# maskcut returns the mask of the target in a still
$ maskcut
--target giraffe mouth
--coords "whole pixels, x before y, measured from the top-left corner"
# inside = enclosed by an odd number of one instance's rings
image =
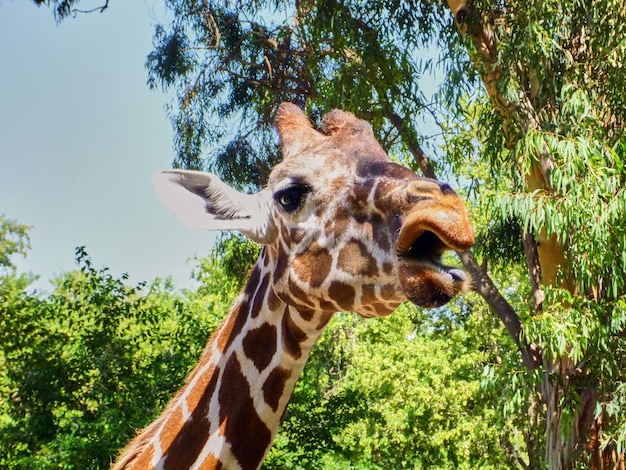
[[[405,252],[398,252],[401,259],[406,262],[420,263],[447,274],[455,280],[464,283],[467,279],[466,273],[461,269],[456,267],[443,264],[442,259],[444,253],[454,249],[445,243],[438,235],[431,231],[425,231],[419,232],[413,242]]]
[[[436,231],[413,227],[402,227],[397,244],[397,251],[399,262],[399,271],[400,279],[403,289],[409,300],[419,306],[431,308],[444,305],[459,293],[467,290],[469,283],[466,273],[460,268],[444,264],[442,260],[444,252],[466,248]]]

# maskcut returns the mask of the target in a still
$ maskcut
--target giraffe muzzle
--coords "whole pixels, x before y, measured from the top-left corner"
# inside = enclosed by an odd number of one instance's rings
[[[461,268],[444,264],[442,259],[445,252],[454,250],[459,251],[468,249],[473,245],[474,239],[473,231],[463,204],[456,207],[434,203],[415,209],[407,215],[400,230],[396,244],[396,250],[399,262],[400,281],[407,298],[414,303],[423,307],[438,307],[450,301],[453,297],[469,288],[470,282],[466,273]]]

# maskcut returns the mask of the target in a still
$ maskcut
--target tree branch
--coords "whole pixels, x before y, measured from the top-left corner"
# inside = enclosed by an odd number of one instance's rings
[[[545,293],[541,286],[541,276],[539,264],[539,260],[536,243],[532,235],[527,233],[521,233],[526,258],[526,262],[531,284],[534,308],[535,315],[542,311],[542,304],[545,297]]]
[[[98,7],[93,8],[88,10],[72,9],[72,13],[75,17],[77,13],[90,13],[98,11],[102,13],[108,8],[109,4],[109,0],[106,0],[104,4]]]
[[[500,318],[522,355],[525,366],[531,369],[537,368],[542,362],[541,354],[536,344],[526,345],[522,344],[521,337],[522,324],[514,309],[502,295],[486,272],[478,263],[470,251],[457,253],[463,265],[470,275],[473,281],[473,290],[483,297],[494,313]],[[408,130],[402,117],[397,114],[393,109],[386,114],[388,118],[396,128],[413,155],[423,174],[428,177],[437,180],[437,176],[430,160],[418,143],[406,135]]]
[[[398,131],[408,149],[412,154],[416,163],[418,164],[424,176],[434,179],[437,179],[434,168],[430,160],[426,155],[422,148],[416,140],[407,135],[409,130],[406,125],[404,119],[393,110],[389,110],[386,116]]]
[[[522,325],[518,315],[513,308],[498,290],[492,280],[488,275],[480,266],[470,251],[466,251],[457,253],[463,265],[470,275],[473,281],[472,289],[482,296],[495,314],[500,318],[522,355],[524,365],[530,369],[534,369],[540,366],[542,362],[541,352],[536,344],[524,345],[521,340],[521,336]]]

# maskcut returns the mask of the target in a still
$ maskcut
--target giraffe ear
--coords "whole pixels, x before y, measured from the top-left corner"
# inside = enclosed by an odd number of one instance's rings
[[[158,193],[168,208],[180,222],[191,228],[203,230],[238,230],[256,242],[266,244],[273,240],[275,232],[270,211],[271,195],[267,189],[255,194],[244,194],[230,187],[213,174],[187,170],[166,170],[154,173],[152,180]]]

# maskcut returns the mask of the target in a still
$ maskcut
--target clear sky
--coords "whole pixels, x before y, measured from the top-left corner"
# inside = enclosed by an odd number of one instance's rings
[[[179,286],[188,286],[193,263],[187,261],[195,255],[204,256],[214,240],[214,233],[192,231],[178,224],[166,210],[151,187],[150,173],[170,166],[172,159],[172,131],[164,110],[169,98],[159,91],[150,91],[146,84],[145,58],[150,51],[154,25],[163,19],[162,2],[153,0],[112,2],[108,10],[67,19],[57,26],[50,9],[36,7],[32,1],[0,1],[0,214],[31,226],[31,250],[26,260],[18,260],[19,269],[41,275],[43,279],[35,285],[38,289],[49,290],[48,280],[60,273],[74,269],[74,248],[84,244],[96,267],[108,266],[114,276],[127,272],[132,283],[171,275]]]

